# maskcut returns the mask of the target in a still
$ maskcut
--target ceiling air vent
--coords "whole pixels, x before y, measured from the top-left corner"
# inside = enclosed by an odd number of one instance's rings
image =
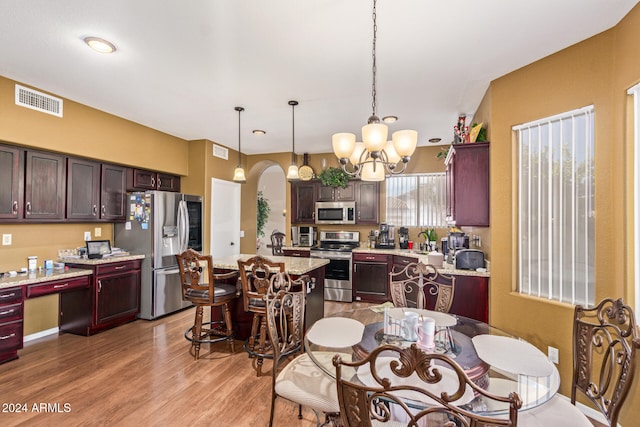
[[[60,117],[63,117],[63,100],[41,92],[25,87],[16,84],[15,89],[15,103],[17,105],[32,109]]]
[[[227,148],[214,144],[213,147],[213,156],[228,160],[229,151]]]

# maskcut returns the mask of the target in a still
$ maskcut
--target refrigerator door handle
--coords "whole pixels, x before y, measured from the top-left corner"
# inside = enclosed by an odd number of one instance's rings
[[[186,202],[184,200],[180,200],[178,207],[178,227],[180,247],[180,251],[183,252],[188,248],[189,228],[189,216]]]

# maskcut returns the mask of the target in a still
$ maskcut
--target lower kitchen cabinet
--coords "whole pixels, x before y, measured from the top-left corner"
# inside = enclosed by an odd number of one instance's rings
[[[455,279],[455,284],[454,297],[450,312],[456,314],[467,317],[487,323],[488,319],[489,277],[466,275],[454,275]]]
[[[0,290],[0,363],[18,358],[17,351],[23,347],[23,293],[22,286]]]
[[[284,256],[301,257],[310,258],[310,250],[301,250],[287,249],[283,249]]]
[[[354,253],[353,258],[352,285],[353,291],[353,300],[367,302],[384,302],[389,300],[388,284],[389,272],[391,271],[392,259],[391,255],[363,253]]]
[[[71,267],[78,268],[91,268],[93,272],[91,288],[86,292],[79,292],[61,293],[60,298],[60,330],[81,335],[88,335],[135,320],[140,308],[141,260],[133,260],[96,265],[76,264],[67,264]]]

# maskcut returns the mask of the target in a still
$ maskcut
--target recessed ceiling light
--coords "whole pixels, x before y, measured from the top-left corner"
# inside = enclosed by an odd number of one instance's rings
[[[430,138],[428,141],[431,143],[437,143],[441,141],[441,138]]]
[[[262,135],[266,134],[266,131],[258,129],[256,129],[252,131],[253,134],[258,135]]]
[[[385,123],[393,123],[397,121],[398,119],[398,117],[396,116],[386,116],[382,118],[382,121]]]
[[[85,37],[84,40],[85,43],[94,50],[100,53],[112,53],[117,50],[114,44],[108,41],[101,38],[95,37]]]

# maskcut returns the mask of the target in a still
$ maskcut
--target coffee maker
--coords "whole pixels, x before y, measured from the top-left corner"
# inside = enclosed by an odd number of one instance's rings
[[[447,247],[448,251],[447,260],[448,263],[453,263],[455,254],[456,251],[462,249],[469,249],[469,236],[463,232],[449,232],[447,240]]]
[[[398,234],[399,248],[402,249],[407,249],[408,247],[409,237],[409,233],[408,228],[404,227],[400,227],[399,230]]]
[[[386,223],[380,223],[379,239],[376,248],[387,249],[395,249],[394,234],[394,226]]]

